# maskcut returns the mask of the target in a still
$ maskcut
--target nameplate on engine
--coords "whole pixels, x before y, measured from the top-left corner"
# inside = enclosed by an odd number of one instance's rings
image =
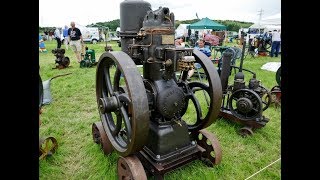
[[[174,35],[163,35],[161,36],[162,38],[162,44],[174,44]]]

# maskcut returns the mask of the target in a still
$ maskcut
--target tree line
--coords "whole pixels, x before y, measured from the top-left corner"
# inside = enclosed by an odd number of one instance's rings
[[[247,22],[231,20],[212,20],[214,21],[221,24],[226,26],[228,31],[237,31],[237,33],[240,28],[247,28],[253,24],[252,22]],[[86,26],[89,27],[108,27],[110,31],[116,31],[116,27],[120,27],[120,19],[116,19],[114,20],[105,22],[101,22],[93,23]],[[176,20],[175,23],[175,28],[176,28],[181,24],[191,24],[196,22],[200,20],[198,19],[194,19],[190,20],[182,20],[184,21]],[[43,31],[46,27],[39,27],[39,31]],[[52,29],[54,29],[53,27]]]

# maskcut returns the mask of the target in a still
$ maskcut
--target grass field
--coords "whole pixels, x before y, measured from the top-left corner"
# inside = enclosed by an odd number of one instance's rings
[[[51,104],[43,106],[43,112],[40,117],[42,123],[39,136],[44,137],[53,136],[58,140],[59,147],[56,153],[52,156],[39,162],[39,169],[40,179],[65,180],[93,179],[102,180],[117,179],[117,164],[118,154],[114,153],[108,156],[105,156],[98,145],[93,142],[91,131],[92,123],[100,121],[97,105],[95,91],[95,84],[96,68],[80,68],[71,49],[67,50],[65,55],[69,57],[71,61],[71,67],[61,70],[53,69],[55,57],[50,51],[56,47],[56,41],[45,41],[48,53],[39,53],[40,74],[43,81],[47,80],[53,76],[71,72],[71,75],[60,77],[51,81],[51,91],[53,99]],[[215,134],[219,140],[223,151],[222,163],[212,168],[208,167],[200,161],[195,161],[170,173],[166,174],[165,179],[170,180],[176,179],[185,180],[206,179],[210,180],[221,179],[245,179],[266,166],[277,160],[281,157],[281,109],[271,106],[262,114],[270,119],[266,126],[260,129],[255,130],[254,135],[246,138],[239,136],[236,132],[243,126],[220,118],[206,129]],[[281,58],[259,57],[254,59],[250,58],[245,59],[243,67],[254,71],[257,75],[257,79],[261,80],[263,85],[270,90],[276,83],[275,72],[260,70],[261,66],[267,62],[279,62]],[[264,180],[269,179],[273,180],[281,178],[281,160],[272,165],[251,178]],[[95,50],[97,60],[104,51],[105,43],[87,44],[88,47]],[[116,43],[110,43],[114,50],[120,50]],[[245,72],[245,78],[247,82],[251,76]]]

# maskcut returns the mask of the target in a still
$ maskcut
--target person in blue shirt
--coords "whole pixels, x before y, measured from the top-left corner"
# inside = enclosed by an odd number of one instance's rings
[[[67,25],[65,25],[65,28],[63,30],[64,44],[67,51],[68,49],[69,40],[68,33],[68,29],[69,29]]]
[[[211,58],[211,51],[208,46],[205,46],[205,41],[203,39],[199,39],[198,44],[198,45],[193,48],[197,49],[203,53],[208,57],[209,57],[210,60]],[[188,76],[187,80],[190,80],[192,75],[194,74],[195,69],[193,69],[188,72]],[[201,67],[202,66],[198,63],[195,63],[195,67],[196,69],[200,69]]]

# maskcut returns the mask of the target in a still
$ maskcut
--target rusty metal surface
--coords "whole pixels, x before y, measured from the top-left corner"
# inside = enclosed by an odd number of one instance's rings
[[[243,125],[249,126],[255,128],[260,128],[266,125],[264,124],[266,123],[257,123],[255,120],[255,119],[245,121],[233,115],[230,111],[226,110],[221,110],[219,114],[219,116],[225,118],[223,119],[230,120],[236,122],[240,124],[245,124]]]
[[[46,158],[46,157],[51,155],[55,153],[58,147],[58,145],[57,140],[53,137],[48,137],[44,139],[40,138],[39,141],[39,160]]]
[[[92,124],[92,131],[93,139],[95,143],[101,145],[101,147],[105,155],[109,155],[113,150],[112,145],[107,136],[105,130],[104,130],[101,122],[96,122]]]
[[[139,159],[134,155],[129,155],[131,156],[123,157],[119,157],[117,165],[118,179],[121,180],[147,180],[147,177],[143,167]]]
[[[148,137],[149,121],[149,110],[146,92],[141,76],[133,60],[125,53],[121,51],[115,52],[106,52],[101,55],[97,66],[96,79],[96,94],[99,111],[102,123],[108,137],[113,147],[120,155],[125,156],[132,154],[142,149]],[[114,84],[111,83],[110,69],[115,65],[119,69],[115,75],[114,80]],[[122,92],[119,83],[121,73],[123,76],[127,92]],[[111,113],[117,114],[116,125]],[[112,106],[111,110],[105,102],[111,102]],[[121,129],[121,124],[124,124],[124,129]],[[118,107],[113,110],[114,104]],[[115,97],[116,102],[112,101]]]
[[[204,129],[203,129],[199,131],[200,133],[198,137],[197,138],[197,142],[200,146],[206,150],[206,151],[202,153],[202,157],[212,163],[212,166],[220,164],[222,159],[222,150],[219,141],[216,136],[212,133]],[[201,136],[201,140],[200,138]]]

